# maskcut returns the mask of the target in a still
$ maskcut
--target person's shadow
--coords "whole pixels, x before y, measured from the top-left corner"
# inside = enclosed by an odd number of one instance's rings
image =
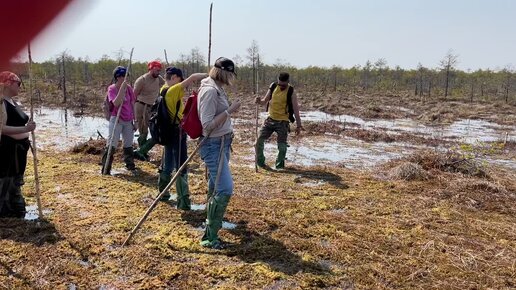
[[[127,173],[122,173],[114,175],[115,177],[119,178],[124,179],[130,182],[137,183],[147,186],[151,187],[155,187],[157,188],[158,177],[159,173],[151,174],[138,168],[136,168],[133,172],[127,171]]]
[[[53,224],[48,221],[43,219],[31,220],[8,218],[0,218],[0,239],[6,239],[22,243],[30,243],[37,246],[41,246],[46,243],[54,244],[63,238],[60,235]]]
[[[289,167],[282,170],[276,170],[268,166],[262,169],[272,172],[282,174],[286,174],[297,175],[294,181],[297,183],[314,182],[325,182],[337,188],[342,189],[346,189],[350,187],[347,184],[343,183],[342,179],[340,176],[333,173],[322,170],[308,170],[301,168],[293,167]]]
[[[46,220],[30,220],[7,218],[0,218],[0,240],[10,240],[21,243],[29,243],[39,247],[47,243],[53,244],[63,239],[53,224]],[[10,266],[8,262],[4,262],[0,259],[0,269],[2,268],[6,271],[8,276],[14,277],[20,280],[26,286],[30,288],[36,287],[31,280],[31,279],[19,273]]]
[[[246,221],[239,221],[234,229],[229,229],[230,232],[240,238],[240,242],[236,244],[229,243],[225,249],[219,251],[206,249],[205,251],[191,251],[197,253],[201,253],[217,255],[226,255],[232,257],[237,257],[247,263],[263,262],[268,264],[274,271],[281,272],[289,275],[293,275],[299,272],[307,272],[315,274],[327,274],[331,273],[329,268],[316,263],[305,261],[298,255],[292,252],[280,241],[273,238],[268,234],[261,234],[248,228]],[[206,217],[206,211],[186,211],[181,214],[183,220],[195,228],[201,228]],[[271,225],[270,230],[276,230],[277,226]],[[183,249],[178,249],[178,251],[186,251]]]

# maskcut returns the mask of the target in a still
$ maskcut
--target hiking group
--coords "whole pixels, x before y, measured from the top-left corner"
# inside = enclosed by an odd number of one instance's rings
[[[233,180],[229,164],[231,148],[234,136],[231,115],[239,110],[241,103],[239,99],[230,102],[224,87],[231,86],[236,76],[235,66],[232,60],[220,56],[215,62],[209,73],[195,73],[185,78],[181,69],[172,66],[165,68],[165,78],[161,77],[162,65],[158,60],[148,63],[148,72],[136,79],[133,90],[127,79],[129,68],[118,66],[114,69],[112,84],[108,87],[104,103],[104,114],[109,123],[109,132],[102,160],[102,174],[110,175],[117,144],[122,139],[123,160],[127,169],[133,171],[137,169],[133,158],[148,162],[150,150],[157,144],[163,145],[163,153],[157,181],[158,192],[162,193],[171,181],[173,173],[178,171],[187,160],[187,134],[192,139],[198,139],[200,156],[206,166],[208,182],[206,229],[201,240],[201,246],[218,249],[224,246],[218,235],[227,206],[233,193]],[[2,135],[0,141],[0,154],[2,158],[0,169],[0,217],[23,217],[25,213],[25,202],[20,189],[26,164],[27,152],[30,146],[28,135],[36,126],[18,106],[12,98],[17,95],[21,80],[14,73],[2,72],[0,78],[2,92],[1,121]],[[275,164],[276,169],[285,169],[285,163],[290,122],[296,122],[296,135],[302,129],[297,96],[289,82],[289,73],[280,73],[276,82],[272,83],[264,97],[255,97],[256,106],[267,104],[268,116],[261,129],[255,145],[257,166],[265,168],[264,143],[276,131],[278,152]],[[188,170],[186,164],[175,181],[178,209],[191,210],[188,182]],[[185,98],[185,90],[195,83],[200,83],[199,88],[189,98]],[[133,150],[134,131],[139,131],[138,149]],[[160,201],[169,201],[171,196],[169,192],[163,192]]]

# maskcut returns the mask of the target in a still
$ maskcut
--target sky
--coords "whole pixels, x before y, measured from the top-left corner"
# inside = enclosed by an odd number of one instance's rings
[[[121,48],[127,55],[134,46],[134,60],[149,61],[157,58],[164,59],[163,49],[167,50],[169,61],[177,60],[180,54],[188,54],[195,46],[208,58],[209,6],[213,2],[212,43],[212,61],[221,55],[232,58],[238,55],[244,60],[253,39],[258,43],[261,60],[267,64],[286,63],[299,67],[316,66],[330,67],[334,65],[346,68],[383,58],[389,67],[416,68],[419,62],[426,67],[438,67],[440,61],[450,49],[458,56],[458,68],[463,70],[498,69],[516,65],[516,1],[504,0],[322,0],[315,1],[301,0],[194,0],[188,1],[159,0],[75,0],[66,12],[55,20],[32,44],[33,59],[38,62],[54,58],[65,49],[71,56],[99,60],[104,54],[114,58]]]

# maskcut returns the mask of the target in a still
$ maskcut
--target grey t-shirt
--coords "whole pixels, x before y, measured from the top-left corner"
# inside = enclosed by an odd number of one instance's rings
[[[217,85],[211,77],[207,77],[201,81],[201,86],[198,93],[198,107],[199,117],[203,127],[203,135],[208,137],[208,128],[212,127],[211,123],[216,116],[227,110],[229,106],[228,97],[225,91]],[[228,117],[222,125],[212,130],[210,137],[219,137],[232,132],[233,130],[231,119]]]

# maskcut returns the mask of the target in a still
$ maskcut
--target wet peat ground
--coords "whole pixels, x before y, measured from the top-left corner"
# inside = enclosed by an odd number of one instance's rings
[[[25,220],[1,220],[0,225],[0,288],[15,289],[298,289],[430,289],[510,289],[516,287],[516,177],[514,167],[516,156],[514,121],[504,106],[488,118],[474,118],[458,110],[440,114],[441,122],[428,121],[413,107],[404,104],[388,107],[380,106],[380,116],[368,117],[366,112],[378,111],[371,104],[365,111],[321,113],[319,104],[315,100],[303,113],[305,132],[299,137],[290,136],[287,171],[254,170],[253,158],[254,126],[254,105],[246,104],[236,117],[236,133],[231,164],[235,182],[235,194],[231,200],[221,235],[230,246],[222,251],[204,249],[198,245],[205,217],[206,187],[203,166],[197,156],[189,166],[189,184],[195,210],[188,212],[176,210],[173,203],[160,203],[127,248],[120,245],[155,197],[160,148],[153,149],[151,162],[137,162],[138,169],[134,175],[124,169],[119,151],[116,155],[113,176],[101,176],[98,163],[104,142],[97,133],[105,136],[107,124],[102,118],[74,114],[78,109],[63,110],[43,108],[37,111],[39,161],[44,219],[35,218],[34,177],[29,163],[24,189],[30,212]],[[266,147],[267,162],[272,165],[276,151],[274,138]],[[378,104],[384,103],[385,96],[377,99]],[[196,142],[189,143],[191,153]],[[463,103],[452,108],[469,106]]]

